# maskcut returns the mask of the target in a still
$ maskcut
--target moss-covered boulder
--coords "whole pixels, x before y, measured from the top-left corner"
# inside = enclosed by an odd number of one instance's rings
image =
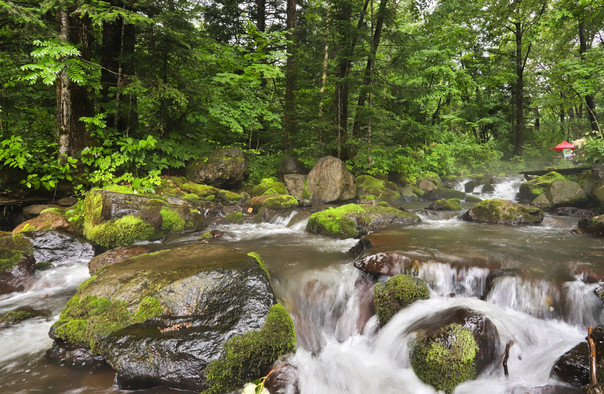
[[[294,197],[290,195],[282,194],[268,194],[252,198],[246,202],[246,205],[252,208],[257,211],[263,208],[274,209],[272,210],[290,209],[295,208],[299,206],[298,200]]]
[[[308,188],[310,192],[313,203],[326,203],[349,200],[356,197],[356,190],[354,177],[350,171],[346,168],[346,164],[340,159],[331,156],[327,156],[318,160],[313,168],[308,175]]]
[[[101,268],[91,279],[81,285],[50,331],[56,347],[77,345],[103,356],[116,372],[116,381],[121,388],[133,389],[160,385],[196,391],[208,389],[216,382],[228,392],[240,385],[241,379],[255,380],[269,373],[266,369],[281,355],[293,350],[295,342],[292,323],[283,307],[275,307],[275,298],[269,281],[268,272],[257,254],[238,251],[222,245],[192,244],[168,250],[145,254]],[[209,364],[224,358],[226,363],[208,369]],[[238,370],[227,370],[234,363],[241,363]]]
[[[123,262],[137,256],[155,251],[158,247],[153,244],[149,244],[145,245],[130,245],[119,247],[112,249],[93,257],[88,263],[88,267],[90,275],[93,276],[102,268],[111,264]]]
[[[430,201],[445,200],[457,198],[458,199],[464,199],[466,195],[465,193],[461,191],[443,187],[439,187],[441,188],[436,188],[424,194],[423,199]]]
[[[0,295],[18,291],[23,291],[28,281],[33,276],[35,268],[35,260],[33,256],[34,250],[30,240],[21,234],[4,234],[0,236]]]
[[[428,287],[424,281],[418,278],[407,275],[397,275],[384,282],[377,283],[374,288],[374,301],[377,315],[381,326],[385,325],[397,312],[418,300],[429,298],[429,291]]]
[[[478,203],[468,210],[463,216],[463,220],[479,223],[518,225],[533,225],[541,223],[544,218],[544,212],[538,208],[534,207],[530,207],[523,205],[500,199],[490,199]]]
[[[330,208],[323,211],[317,212],[310,216],[306,229],[308,232],[339,238],[357,238],[371,231],[393,224],[407,224],[419,222],[420,218],[416,215],[388,206],[374,205],[347,204],[336,208]]]
[[[52,211],[47,211],[34,218],[27,220],[16,227],[13,231],[13,233],[50,230],[60,230],[72,233],[74,232],[74,230],[66,218]]]
[[[260,183],[252,188],[252,193],[251,193],[253,197],[268,194],[288,194],[285,183],[279,181],[275,178],[263,178]]]
[[[438,200],[430,204],[427,209],[431,210],[444,211],[457,211],[462,209],[460,202],[462,200],[455,198],[445,200]]]
[[[241,149],[235,148],[222,148],[214,151],[204,157],[189,164],[186,169],[186,175],[189,180],[196,183],[211,185],[223,189],[235,189],[241,186],[250,174],[245,159],[244,153]]]
[[[555,180],[567,180],[564,176],[554,171],[552,171],[544,175],[523,183],[520,186],[518,197],[521,201],[532,201],[547,190]]]
[[[400,201],[402,198],[397,186],[394,182],[385,181],[368,175],[361,175],[355,178],[357,197],[362,200],[380,200],[390,202]]]
[[[604,215],[600,215],[587,219],[581,219],[578,224],[577,228],[578,232],[583,232],[596,235],[596,236],[603,237],[604,235]]]
[[[91,241],[105,248],[112,248],[129,244],[137,241],[158,239],[170,232],[176,232],[186,230],[200,230],[203,224],[203,216],[195,206],[187,201],[182,199],[158,196],[153,198],[148,196],[125,193],[99,189],[93,189],[87,195],[84,202],[85,208],[84,236]]]
[[[531,202],[531,205],[546,210],[564,206],[571,207],[584,207],[588,202],[588,198],[587,194],[579,184],[568,180],[554,180],[545,191]]]
[[[438,390],[442,390],[446,393],[452,393],[457,385],[468,380],[472,380],[496,360],[499,354],[498,344],[499,336],[496,328],[490,320],[480,314],[465,308],[453,308],[421,320],[410,327],[409,331],[415,332],[417,340],[412,350],[410,359],[413,370],[420,379]]]

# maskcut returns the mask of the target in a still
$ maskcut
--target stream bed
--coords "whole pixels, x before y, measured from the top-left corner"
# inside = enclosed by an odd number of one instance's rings
[[[354,265],[355,257],[346,252],[358,242],[354,239],[338,240],[306,233],[304,221],[288,228],[288,221],[294,214],[277,219],[272,223],[216,226],[227,234],[226,243],[234,248],[259,253],[271,274],[273,287],[278,299],[289,311],[295,323],[298,351],[287,360],[298,369],[301,394],[391,393],[435,393],[434,389],[421,382],[410,368],[409,349],[415,337],[406,331],[412,324],[437,312],[454,307],[468,307],[488,317],[499,331],[501,350],[510,340],[509,377],[505,377],[500,363],[495,363],[474,380],[457,386],[455,393],[505,393],[528,392],[532,388],[561,384],[549,375],[557,358],[585,338],[588,327],[604,323],[602,302],[595,293],[602,283],[585,283],[581,267],[604,268],[604,243],[603,239],[572,233],[578,219],[547,215],[542,225],[526,227],[476,224],[461,221],[457,216],[441,216],[421,210],[429,203],[414,203],[406,207],[422,215],[422,222],[416,225],[393,227],[374,233],[389,250],[399,251],[407,258],[423,262],[413,273],[430,284],[430,299],[416,302],[397,315],[380,330],[372,305],[372,285]],[[37,272],[36,280],[27,291],[0,296],[0,313],[25,305],[51,311],[52,318],[30,320],[0,331],[0,393],[121,393],[113,384],[114,374],[109,368],[79,369],[56,365],[44,357],[51,345],[48,330],[80,283],[88,278],[87,260],[61,262],[52,270]],[[496,191],[480,197],[513,199],[518,179],[509,179],[496,184]],[[155,393],[177,392],[166,388],[156,388],[136,392]],[[517,273],[513,275],[489,276],[494,270]]]

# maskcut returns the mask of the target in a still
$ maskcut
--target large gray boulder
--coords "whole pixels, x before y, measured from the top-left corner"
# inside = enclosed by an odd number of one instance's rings
[[[567,180],[554,180],[545,191],[532,201],[531,205],[546,210],[564,206],[581,207],[585,205],[588,201],[588,197],[586,193],[578,183]]]
[[[244,154],[242,150],[237,148],[224,148],[213,151],[205,158],[194,162],[187,166],[186,173],[187,178],[193,182],[197,183],[210,185],[223,189],[235,189],[241,186],[250,174],[246,163]]]
[[[311,195],[308,186],[308,181],[306,175],[296,174],[286,174],[283,178],[288,191],[293,196],[303,205],[309,205]]]
[[[349,200],[356,197],[356,192],[354,176],[346,167],[345,163],[339,159],[331,156],[326,156],[319,160],[308,175],[308,186],[313,203],[326,203]]]
[[[78,346],[103,357],[116,372],[116,382],[121,388],[134,389],[160,385],[189,390],[215,392],[229,392],[266,374],[275,360],[282,354],[295,350],[295,336],[292,322],[284,308],[275,302],[268,274],[258,255],[235,250],[221,245],[193,244],[139,256],[101,268],[93,277],[81,285],[51,329],[50,335],[55,341],[55,347]]]
[[[28,281],[33,277],[35,264],[35,260],[33,256],[33,248],[30,241],[21,234],[15,234],[5,233],[0,235],[0,295],[18,291],[23,291]]]
[[[285,175],[290,174],[295,174],[302,175],[307,174],[307,170],[302,162],[296,158],[288,155],[283,158],[280,163],[278,169],[277,174],[279,179],[283,180]]]

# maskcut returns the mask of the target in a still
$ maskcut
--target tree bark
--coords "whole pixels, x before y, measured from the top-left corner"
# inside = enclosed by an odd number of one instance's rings
[[[524,61],[522,53],[522,42],[523,34],[521,22],[514,22],[516,43],[516,81],[515,88],[516,86],[515,99],[515,122],[514,149],[513,154],[517,156],[521,155],[523,150],[524,136],[524,110],[523,106],[524,84],[523,78],[524,66]]]
[[[58,76],[56,84],[57,105],[56,122],[56,134],[59,145],[59,154],[74,157],[79,157],[82,150],[91,144],[91,137],[80,117],[93,117],[94,111],[87,88],[70,81],[66,69],[62,69]],[[90,60],[90,21],[88,17],[70,17],[70,12],[61,10],[58,14],[59,24],[59,39],[78,46],[81,53],[80,57],[85,60]]]
[[[593,95],[587,94],[585,97],[585,102],[587,109],[588,116],[591,126],[591,130],[599,130],[598,123],[598,119],[596,109],[595,99]],[[579,31],[580,53],[581,59],[585,59],[585,53],[587,50],[587,43],[585,29],[585,24],[583,19],[579,19]]]
[[[297,16],[296,9],[296,0],[287,0],[287,11],[286,9],[287,18],[286,22],[289,36],[289,43],[287,47],[287,51],[288,55],[286,63],[285,78],[284,117],[284,147],[287,152],[292,152],[294,145],[294,139],[297,133],[297,123],[295,95],[296,87],[296,20]]]
[[[370,89],[373,83],[373,76],[378,48],[380,43],[383,26],[384,18],[386,10],[387,0],[381,0],[380,2],[376,19],[376,24],[372,40],[372,43],[370,53],[367,59],[363,82],[359,95],[357,109],[353,126],[353,136],[357,138],[361,137],[361,123],[360,114],[361,110],[365,104]]]

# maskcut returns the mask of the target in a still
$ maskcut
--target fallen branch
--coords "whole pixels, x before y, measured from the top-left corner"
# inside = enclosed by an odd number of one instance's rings
[[[514,343],[514,341],[513,340],[509,340],[506,345],[505,350],[503,361],[502,365],[503,363],[504,374],[506,377],[509,376],[508,366],[507,364],[509,357],[509,352],[511,347]]]
[[[593,329],[591,326],[588,330],[587,340],[589,348],[590,370],[590,380],[592,385],[597,384],[597,369],[596,348],[592,336],[591,336]]]

